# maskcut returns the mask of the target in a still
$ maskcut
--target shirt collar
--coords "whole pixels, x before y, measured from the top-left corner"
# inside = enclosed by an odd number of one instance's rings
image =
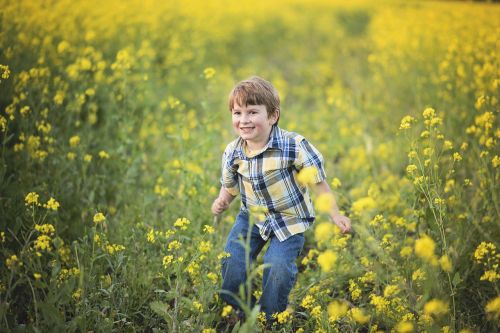
[[[270,135],[270,137],[265,150],[272,148],[283,150],[284,146],[283,135],[282,131],[277,125],[273,125]],[[246,156],[244,152],[244,140],[239,137],[236,151],[239,158],[242,159]]]

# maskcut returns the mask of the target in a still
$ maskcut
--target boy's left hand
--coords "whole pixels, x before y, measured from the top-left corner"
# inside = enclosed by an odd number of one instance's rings
[[[332,216],[333,222],[340,228],[342,233],[350,233],[351,231],[351,220],[347,217],[343,215],[339,214],[336,214]]]

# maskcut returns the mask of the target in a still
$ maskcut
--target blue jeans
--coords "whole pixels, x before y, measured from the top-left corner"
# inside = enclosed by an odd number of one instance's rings
[[[260,299],[261,311],[265,312],[267,318],[271,319],[272,314],[284,311],[287,306],[289,294],[295,282],[298,271],[295,262],[303,247],[305,239],[302,233],[294,235],[281,243],[273,233],[269,239],[270,243],[263,259],[265,264],[271,265],[265,268],[263,274],[262,295]],[[241,236],[243,240],[247,239],[249,225],[248,218],[248,213],[240,211],[230,232],[224,250],[231,256],[222,260],[222,290],[231,292],[239,296],[239,288],[241,284],[245,285],[247,275],[245,261],[245,250],[239,240]],[[250,233],[250,261],[255,261],[266,242],[260,236],[258,227],[254,225]],[[237,309],[240,308],[237,301],[229,294],[222,292],[220,295],[223,300]],[[255,299],[252,294],[251,306],[255,305]]]

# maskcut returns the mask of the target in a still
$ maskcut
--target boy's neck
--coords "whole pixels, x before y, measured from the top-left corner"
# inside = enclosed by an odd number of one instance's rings
[[[248,140],[244,140],[246,144],[248,149],[251,151],[256,151],[261,149],[265,147],[268,143],[269,142],[271,133],[274,127],[274,125],[269,132],[265,141],[259,142],[252,142]]]

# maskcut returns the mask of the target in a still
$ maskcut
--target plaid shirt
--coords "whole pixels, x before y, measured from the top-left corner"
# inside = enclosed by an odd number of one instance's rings
[[[245,154],[245,143],[243,139],[239,138],[228,144],[223,155],[221,184],[230,193],[235,196],[239,193],[241,197],[241,207],[243,211],[257,212],[257,223],[262,239],[267,240],[273,232],[281,242],[291,236],[306,231],[315,219],[314,211],[308,188],[297,181],[297,174],[302,168],[311,166],[317,169],[316,183],[320,182],[326,178],[322,154],[303,137],[295,133],[283,130],[276,126],[273,126],[268,143],[261,151],[251,158]]]

